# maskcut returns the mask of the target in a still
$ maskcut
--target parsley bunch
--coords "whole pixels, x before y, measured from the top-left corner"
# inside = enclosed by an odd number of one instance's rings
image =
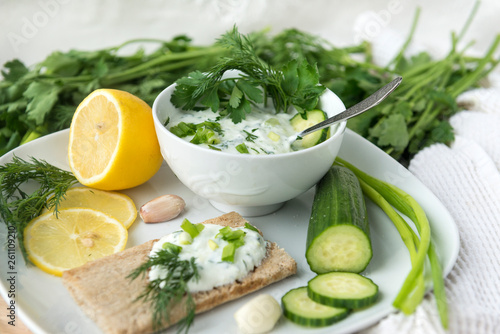
[[[234,123],[240,123],[252,109],[252,105],[257,106],[261,104],[266,104],[269,97],[272,102],[276,112],[288,112],[292,105],[299,113],[303,114],[307,111],[315,108],[325,87],[319,83],[319,74],[317,68],[301,60],[293,60],[284,64],[279,71],[262,60],[253,46],[249,37],[240,34],[235,26],[231,31],[225,34],[218,40],[218,44],[228,49],[228,55],[206,73],[195,71],[176,81],[177,86],[171,98],[172,103],[177,107],[186,110],[191,110],[199,108],[209,108],[214,112],[218,112],[223,116],[229,116]],[[237,78],[223,78],[224,73],[229,70],[237,70],[241,72],[241,76]]]
[[[225,51],[219,46],[196,47],[191,44],[191,40],[185,36],[179,36],[169,41],[147,39],[131,40],[117,46],[94,51],[71,50],[67,52],[55,51],[44,60],[30,67],[15,59],[4,64],[1,73],[3,79],[0,83],[0,156],[24,143],[50,133],[69,127],[73,115],[79,103],[96,88],[112,88],[127,91],[139,97],[151,105],[158,94],[166,87],[182,76],[196,69],[202,70],[211,67]],[[148,53],[142,48],[137,49],[136,45],[158,45],[155,50]]]

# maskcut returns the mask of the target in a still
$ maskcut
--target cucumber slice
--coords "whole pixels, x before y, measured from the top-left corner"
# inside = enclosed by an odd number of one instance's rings
[[[333,166],[317,184],[315,196],[313,202],[306,243],[306,258],[311,270],[319,274],[334,271],[359,273],[367,267],[372,257],[372,251],[367,214],[363,194],[357,177],[348,169],[342,166]]]
[[[308,327],[322,327],[330,325],[347,317],[350,312],[347,308],[337,308],[323,305],[315,302],[308,297],[308,287],[300,287],[287,292],[282,298],[282,307],[286,318],[297,324]]]
[[[300,113],[296,115],[290,120],[290,123],[296,132],[300,132],[310,127],[327,119],[327,115],[324,111],[315,109],[316,110],[307,111],[305,115],[307,116],[305,120]],[[329,134],[329,128],[324,128],[326,129],[319,130],[307,135],[303,138],[294,142],[294,148],[308,148],[318,144],[324,141],[328,138]]]
[[[340,307],[352,309],[357,309],[369,306],[376,302],[378,295],[378,286],[370,279],[355,273],[341,272],[330,272],[332,273],[321,274],[312,279],[308,283],[308,296],[318,303],[334,307]]]

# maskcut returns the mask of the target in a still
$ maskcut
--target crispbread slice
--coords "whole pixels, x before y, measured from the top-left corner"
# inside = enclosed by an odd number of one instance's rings
[[[144,290],[148,283],[147,277],[132,280],[126,278],[132,271],[146,261],[155,240],[151,240],[143,244],[64,272],[62,278],[64,284],[77,303],[90,318],[94,320],[103,332],[111,334],[138,333],[148,333],[153,332],[151,306],[136,299]],[[268,242],[267,253],[260,266],[256,268],[242,280],[206,291],[201,291],[193,294],[193,298],[196,304],[196,313],[204,312],[224,303],[248,294],[296,273],[297,268],[295,260],[274,243]],[[233,212],[202,222],[234,227],[244,226],[246,220],[237,213]],[[164,327],[174,324],[183,318],[185,314],[182,307],[175,307],[171,310],[170,323]]]

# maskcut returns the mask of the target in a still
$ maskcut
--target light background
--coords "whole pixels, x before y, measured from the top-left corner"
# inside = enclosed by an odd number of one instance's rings
[[[273,32],[278,32],[285,28],[295,27],[321,36],[340,46],[356,44],[360,37],[377,38],[381,30],[389,28],[406,37],[417,5],[423,8],[414,41],[437,56],[444,55],[450,48],[450,32],[460,30],[473,7],[475,1],[467,0],[447,1],[429,0],[414,1],[396,0],[301,0],[144,0],[140,1],[122,0],[0,0],[0,64],[17,57],[28,66],[42,60],[54,50],[66,51],[72,48],[89,50],[114,46],[133,38],[152,38],[169,39],[179,34],[187,34],[198,44],[212,44],[216,38],[236,24],[243,33],[268,28]],[[470,51],[484,51],[499,31],[500,0],[484,0],[464,40],[477,42]],[[402,39],[393,42],[401,43]]]

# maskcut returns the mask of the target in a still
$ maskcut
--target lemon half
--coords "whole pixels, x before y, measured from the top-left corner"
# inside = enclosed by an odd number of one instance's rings
[[[80,183],[86,186],[104,190],[119,190],[137,186],[149,180],[159,169],[163,160],[160,151],[159,145],[154,126],[152,111],[148,104],[128,92],[110,89],[100,89],[93,92],[82,101],[75,112],[70,127],[68,154],[69,164],[73,173]]]

